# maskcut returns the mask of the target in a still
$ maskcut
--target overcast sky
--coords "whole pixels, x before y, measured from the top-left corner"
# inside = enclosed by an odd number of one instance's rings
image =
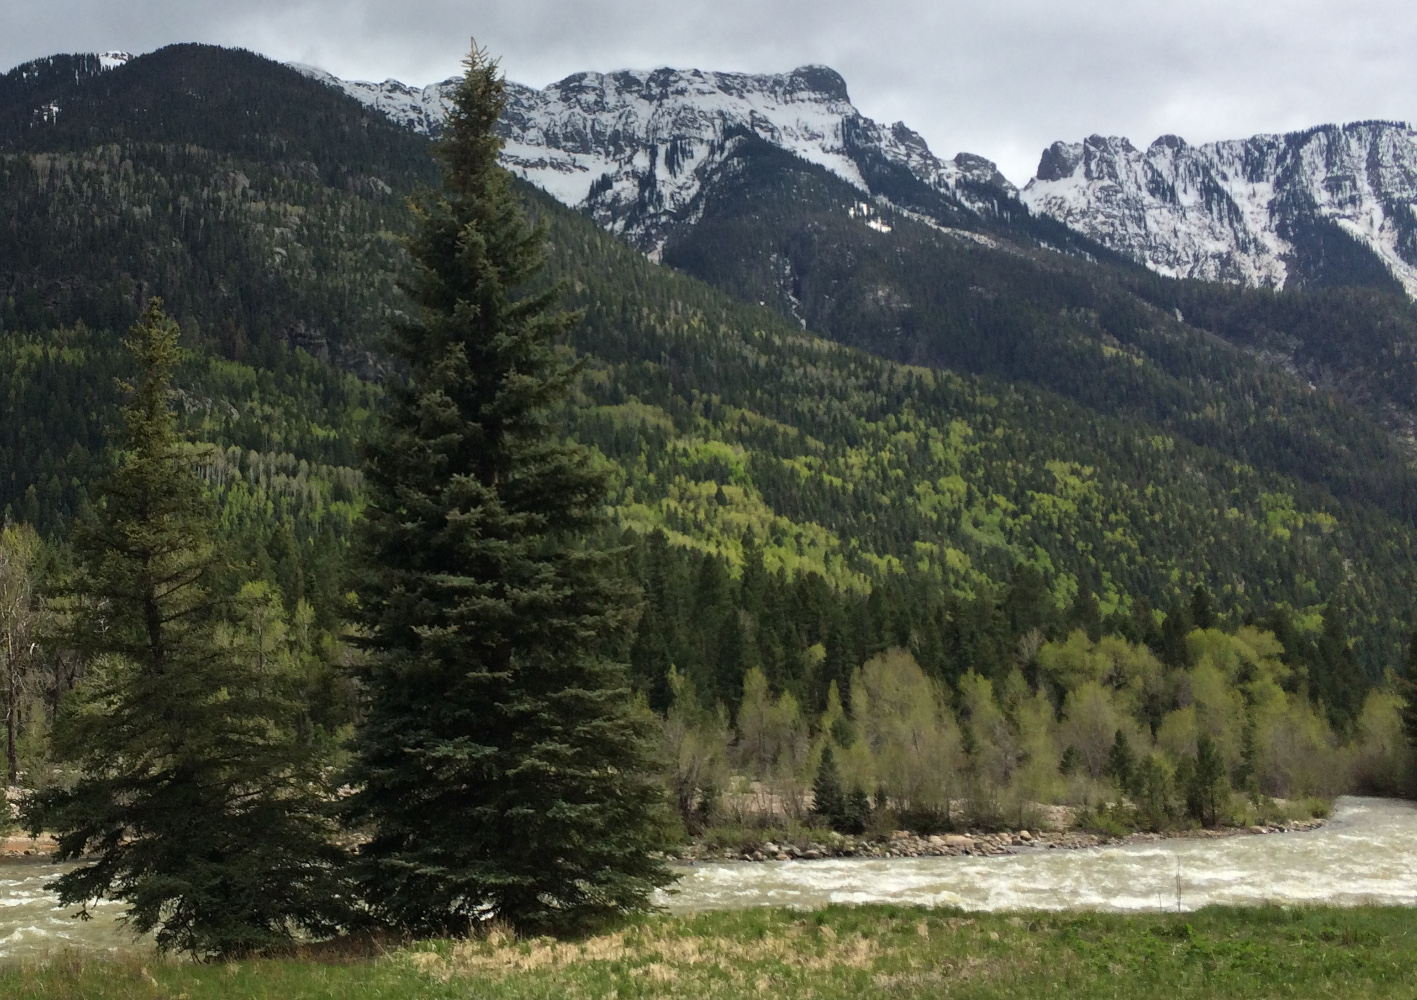
[[[1019,184],[1031,177],[1042,149],[1056,139],[1076,140],[1093,133],[1126,135],[1141,146],[1167,132],[1198,142],[1363,118],[1417,119],[1417,4],[1409,0],[980,0],[880,0],[870,3],[830,0],[331,0],[188,2],[178,0],[0,0],[0,69],[49,53],[119,49],[140,53],[180,40],[244,46],[278,59],[313,63],[344,77],[427,83],[456,73],[471,36],[500,57],[509,79],[540,86],[576,71],[667,66],[766,72],[821,62],[840,70],[860,111],[886,123],[904,119],[946,157],[964,150],[991,157]]]

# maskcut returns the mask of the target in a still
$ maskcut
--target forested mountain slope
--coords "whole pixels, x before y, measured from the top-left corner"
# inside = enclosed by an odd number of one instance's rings
[[[414,184],[435,179],[425,140],[348,100],[332,101],[326,87],[247,52],[185,44],[164,49],[101,72],[96,57],[62,56],[16,68],[0,79],[0,154],[4,155],[0,210],[8,221],[0,277],[7,327],[85,323],[122,329],[135,318],[139,298],[160,294],[183,321],[234,357],[260,338],[297,340],[319,352],[328,337],[336,350],[370,342],[381,328],[397,247],[390,235],[405,225],[404,199]]]
[[[569,428],[616,464],[619,521],[642,534],[660,526],[677,547],[726,555],[734,573],[760,556],[765,573],[820,573],[819,604],[886,589],[923,595],[890,634],[920,645],[921,664],[954,672],[976,664],[961,623],[978,598],[991,608],[1022,565],[1036,568],[1050,615],[1075,607],[1155,629],[1151,613],[1205,583],[1226,613],[1263,615],[1275,603],[1290,606],[1301,629],[1318,630],[1320,608],[1342,597],[1366,679],[1394,663],[1413,608],[1413,544],[1407,467],[1385,433],[1359,413],[1174,320],[1084,261],[983,237],[954,234],[860,202],[832,176],[743,143],[740,194],[727,186],[692,237],[666,247],[666,258],[749,299],[749,304],[654,263],[528,187],[525,195],[549,225],[554,271],[586,318],[573,340],[588,362]],[[117,338],[146,294],[163,294],[194,352],[181,384],[190,430],[224,449],[211,474],[255,564],[336,604],[335,551],[359,500],[353,447],[363,416],[378,398],[373,336],[399,303],[389,272],[401,266],[395,237],[408,225],[401,195],[431,175],[424,141],[289,69],[243,53],[179,46],[42,96],[72,111],[52,132],[33,124],[7,132],[0,167],[6,245],[0,457],[0,504],[61,535],[103,450],[96,423],[112,403]],[[261,125],[248,135],[239,93],[252,93]],[[803,646],[832,646],[822,630],[801,635]],[[817,330],[875,353],[815,339]]]
[[[942,230],[924,219],[859,201],[854,190],[825,171],[766,145],[744,140],[707,198],[700,223],[664,247],[664,261],[748,300],[761,300],[823,335],[901,361],[1030,382],[1104,413],[1145,421],[1243,463],[1296,478],[1341,497],[1379,505],[1400,518],[1413,518],[1417,481],[1409,456],[1379,424],[1357,407],[1177,317],[1177,304],[1237,337],[1242,335],[1234,293],[1220,285],[1166,289],[1159,279],[1043,250],[1013,240]],[[1400,312],[1391,338],[1401,340],[1417,328]],[[1405,399],[1409,372],[1399,371],[1390,393]],[[1275,322],[1283,329],[1308,313],[1301,306]],[[1295,299],[1268,294],[1282,308]],[[1172,307],[1158,307],[1138,290]]]

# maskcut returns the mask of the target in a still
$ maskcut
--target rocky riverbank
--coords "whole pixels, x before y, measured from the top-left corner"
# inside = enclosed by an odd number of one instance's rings
[[[732,860],[757,862],[841,858],[895,858],[969,856],[995,856],[1042,850],[1070,850],[1150,842],[1176,838],[1220,838],[1245,835],[1261,835],[1312,830],[1324,825],[1323,819],[1289,821],[1285,824],[1237,828],[1175,830],[1164,833],[1135,833],[1121,838],[1075,830],[1043,831],[968,832],[923,836],[897,830],[887,837],[832,835],[822,840],[770,840],[733,846],[718,845],[698,840],[671,855],[670,860],[683,863]],[[53,853],[57,845],[49,835],[36,839],[14,835],[0,839],[0,857],[43,857]]]
[[[1042,831],[969,832],[923,836],[897,830],[887,837],[833,835],[821,841],[766,841],[738,846],[721,846],[699,840],[686,846],[672,860],[684,863],[733,860],[758,862],[842,858],[896,858],[970,856],[995,856],[1056,849],[1070,850],[1150,842],[1174,838],[1219,838],[1247,835],[1262,835],[1313,830],[1323,825],[1323,819],[1289,821],[1285,824],[1236,828],[1177,830],[1164,833],[1135,833],[1122,838],[1074,830]]]
[[[23,835],[16,834],[8,836],[0,835],[0,858],[29,857],[43,857],[53,854],[57,847],[55,840],[49,836],[33,839]]]

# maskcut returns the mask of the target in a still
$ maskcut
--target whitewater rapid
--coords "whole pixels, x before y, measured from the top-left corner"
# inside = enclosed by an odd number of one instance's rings
[[[134,935],[121,925],[122,903],[102,902],[90,907],[91,919],[84,921],[76,919],[77,907],[59,907],[55,895],[45,887],[53,878],[75,866],[50,864],[41,858],[0,858],[0,960],[49,953],[69,947],[92,951],[114,952],[133,948],[137,942]]]
[[[1192,910],[1209,904],[1417,904],[1417,803],[1345,796],[1337,801],[1331,821],[1314,831],[1208,839],[1179,838],[1082,850],[1033,849],[1009,856],[702,863],[685,869],[676,891],[661,893],[657,901],[673,912],[768,906],[814,908],[833,903],[882,903],[959,907],[972,910],[1083,909],[1122,911]]]

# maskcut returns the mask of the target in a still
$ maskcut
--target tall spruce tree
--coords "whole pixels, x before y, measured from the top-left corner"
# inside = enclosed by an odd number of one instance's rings
[[[349,818],[370,832],[359,867],[368,899],[393,925],[418,933],[459,933],[481,917],[498,917],[521,929],[555,929],[639,907],[670,874],[653,856],[663,798],[650,763],[652,718],[635,708],[619,651],[632,616],[633,594],[614,569],[614,555],[592,541],[605,536],[606,478],[585,449],[556,435],[551,417],[577,373],[556,344],[577,318],[554,308],[557,290],[532,290],[543,266],[544,229],[528,225],[507,173],[496,163],[500,142],[493,131],[506,99],[497,65],[474,47],[437,147],[444,187],[415,201],[417,231],[408,244],[417,270],[406,286],[414,317],[394,328],[390,346],[407,368],[364,455],[369,500],[358,546],[358,621],[371,656],[364,678],[368,699],[356,750]]]
[[[67,642],[87,656],[90,672],[74,708],[59,718],[55,752],[80,773],[76,783],[39,793],[26,806],[29,829],[57,834],[59,860],[83,862],[55,882],[62,903],[84,905],[110,897],[128,902],[127,919],[140,932],[156,931],[158,946],[204,957],[227,957],[288,941],[294,931],[334,931],[341,918],[340,851],[331,845],[332,825],[324,813],[319,777],[328,761],[321,745],[296,736],[295,679],[249,651],[237,608],[214,589],[216,518],[195,467],[196,453],[180,439],[168,397],[179,355],[177,328],[154,298],[127,341],[138,371],[118,434],[122,451],[112,472],[99,485],[96,505],[72,536],[77,561]]]
[[[828,742],[823,748],[817,773],[813,785],[814,800],[813,813],[830,827],[836,829],[841,826],[846,809],[846,798],[842,788],[840,774],[835,763],[832,747]]]
[[[1349,731],[1361,708],[1366,685],[1361,666],[1350,644],[1346,606],[1341,594],[1335,594],[1324,607],[1321,630],[1314,645],[1314,662],[1310,677],[1313,692],[1325,705],[1331,723],[1342,732]]]

